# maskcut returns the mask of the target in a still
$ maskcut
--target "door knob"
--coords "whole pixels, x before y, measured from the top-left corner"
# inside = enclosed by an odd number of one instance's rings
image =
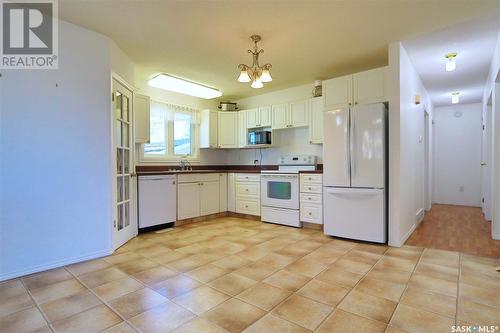
[[[483,161],[479,164],[482,166],[488,165],[487,164],[487,163]]]

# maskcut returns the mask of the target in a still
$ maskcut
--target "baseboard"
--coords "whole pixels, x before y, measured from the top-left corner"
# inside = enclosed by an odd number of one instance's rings
[[[418,226],[422,221],[424,219],[425,211],[423,208],[420,208],[416,213],[416,226]]]
[[[417,226],[417,224],[413,224],[413,225],[406,234],[402,237],[398,243],[398,245],[392,245],[395,246],[399,247],[403,246],[406,241],[411,235],[416,228]]]
[[[492,238],[495,240],[500,240],[500,234],[498,234],[492,233]]]
[[[114,250],[110,249],[108,250],[98,251],[93,253],[82,256],[74,257],[52,262],[47,264],[35,266],[20,270],[17,271],[0,274],[0,281],[3,281],[35,273],[76,263],[84,261],[98,258],[112,254]]]

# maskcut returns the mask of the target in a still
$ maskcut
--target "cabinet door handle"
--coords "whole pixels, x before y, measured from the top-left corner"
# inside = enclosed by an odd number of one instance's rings
[[[312,212],[309,212],[308,215],[312,215]]]

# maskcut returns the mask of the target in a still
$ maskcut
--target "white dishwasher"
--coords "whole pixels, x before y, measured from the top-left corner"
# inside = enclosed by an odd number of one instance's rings
[[[138,224],[140,230],[151,230],[157,228],[163,228],[168,226],[176,221],[177,194],[176,185],[176,175],[140,175],[138,178],[138,215],[139,219]]]

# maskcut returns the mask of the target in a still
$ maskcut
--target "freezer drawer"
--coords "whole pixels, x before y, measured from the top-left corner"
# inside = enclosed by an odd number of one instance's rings
[[[324,187],[323,199],[324,215],[324,234],[340,237],[382,243],[386,242],[385,194],[383,189],[338,188],[332,187]]]

